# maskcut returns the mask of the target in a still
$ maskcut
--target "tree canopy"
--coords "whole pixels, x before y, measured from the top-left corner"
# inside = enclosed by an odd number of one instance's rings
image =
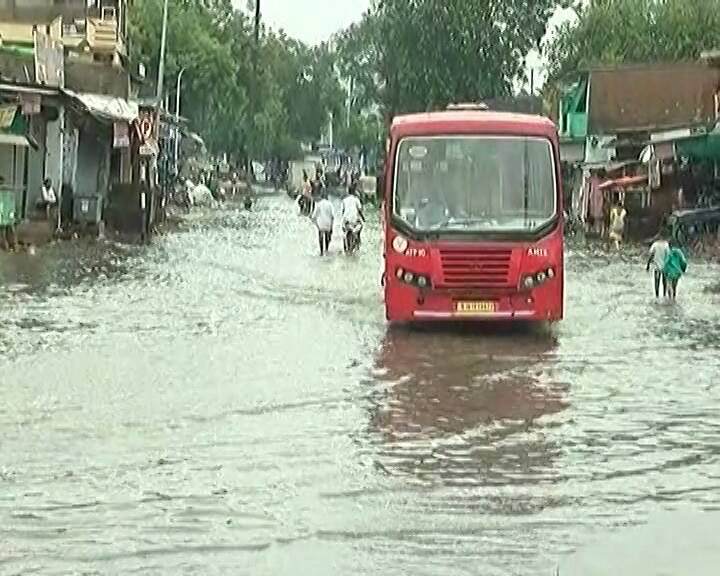
[[[327,124],[330,114],[340,115],[343,109],[344,93],[335,72],[334,56],[326,46],[312,48],[281,34],[263,28],[258,55],[258,75],[253,70],[254,43],[252,23],[246,15],[234,9],[230,0],[170,0],[166,57],[165,84],[168,92],[174,92],[176,75],[184,67],[182,113],[205,138],[211,149],[240,157],[250,148],[255,156],[264,157],[275,155],[287,157],[294,155],[301,141],[317,140]],[[130,32],[131,60],[147,65],[149,79],[157,75],[161,36],[162,0],[145,0],[135,4],[130,14]],[[256,107],[250,106],[253,94],[256,98]]]
[[[544,48],[548,60],[550,81],[582,68],[594,65],[633,62],[669,61],[698,58],[703,50],[713,49],[720,46],[720,0],[595,0],[587,4],[579,3],[575,9],[577,18],[562,25]]]
[[[376,100],[388,116],[405,111],[421,111],[448,104],[453,101],[469,101],[510,95],[515,82],[523,78],[525,73],[524,60],[528,53],[539,45],[558,0],[536,0],[528,2],[509,2],[505,0],[376,0],[361,22],[347,30],[339,39],[339,51],[343,71],[357,79],[357,98],[361,101]]]
[[[183,115],[188,116],[212,148],[240,156],[252,147],[253,154],[290,156],[301,141],[317,140],[332,114],[340,145],[359,145],[377,143],[382,133],[382,119],[401,112],[429,110],[453,102],[510,96],[514,85],[525,77],[525,55],[539,46],[552,13],[561,0],[533,0],[513,3],[506,0],[375,0],[362,20],[336,36],[332,44],[310,47],[281,33],[263,29],[258,54],[258,74],[253,73],[254,45],[251,20],[233,7],[231,0],[170,0],[165,86],[173,92],[179,70],[186,68],[183,83]],[[130,25],[131,59],[147,64],[150,79],[157,73],[163,0],[145,0],[134,5]],[[250,105],[255,94],[256,106]]]

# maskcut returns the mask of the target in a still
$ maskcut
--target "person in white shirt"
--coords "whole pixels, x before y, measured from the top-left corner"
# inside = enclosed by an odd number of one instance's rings
[[[49,221],[51,218],[51,208],[57,204],[57,198],[50,178],[46,178],[43,182],[42,189],[42,195],[40,205],[45,212],[46,217]]]
[[[656,299],[659,297],[659,291],[660,283],[662,280],[663,292],[663,296],[666,297],[668,292],[667,278],[663,272],[666,260],[670,250],[670,244],[663,233],[658,239],[654,241],[650,248],[647,261],[646,270],[649,271],[652,265],[654,273],[654,287]]]
[[[327,254],[331,240],[334,221],[334,211],[333,206],[327,196],[327,193],[324,189],[321,194],[321,199],[315,205],[312,216],[312,219],[318,229],[318,233],[321,256]]]
[[[344,236],[347,242],[347,235],[352,230],[357,230],[358,240],[358,246],[363,223],[366,221],[362,209],[362,204],[359,198],[351,192],[343,199],[342,206],[342,228]]]

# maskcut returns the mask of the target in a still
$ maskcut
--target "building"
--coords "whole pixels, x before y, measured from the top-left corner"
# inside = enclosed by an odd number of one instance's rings
[[[623,197],[627,205],[632,225],[639,230],[653,230],[668,212],[693,201],[698,182],[697,173],[691,178],[681,160],[689,155],[710,157],[718,112],[719,71],[701,62],[674,62],[666,63],[599,67],[580,72],[560,88],[555,111],[560,141],[561,155],[572,191],[574,211],[582,216],[587,211],[589,182],[592,177],[599,179],[608,199]]]
[[[140,123],[147,127],[147,118],[141,119],[139,105],[131,101],[131,80],[127,65],[127,13],[132,0],[0,0],[0,104],[8,113],[3,117],[0,113],[0,175],[16,195],[17,218],[30,221],[39,216],[35,207],[40,197],[43,178],[51,178],[61,199],[60,221],[82,223],[102,217],[103,208],[114,186],[127,185],[140,178],[143,150],[151,156],[155,148],[142,145],[144,136],[156,140],[155,129],[140,131]],[[13,118],[3,126],[1,118]]]
[[[34,44],[34,29],[40,28],[53,40],[60,41],[67,50],[85,51],[97,60],[108,59],[115,60],[119,65],[119,58],[127,55],[127,13],[129,0],[0,0],[0,38],[3,44],[31,48]]]

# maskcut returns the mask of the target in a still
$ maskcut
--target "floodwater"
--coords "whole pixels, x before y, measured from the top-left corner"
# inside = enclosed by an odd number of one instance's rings
[[[655,303],[641,253],[612,254],[571,245],[567,259],[567,318],[552,329],[496,331],[472,329],[411,331],[386,327],[380,299],[377,222],[369,224],[360,256],[346,259],[334,238],[334,255],[320,260],[310,222],[295,215],[290,199],[262,198],[250,214],[231,206],[193,213],[180,231],[156,239],[151,246],[98,245],[80,241],[50,246],[30,255],[0,255],[0,574],[467,575],[549,575],[582,550],[628,528],[645,526],[654,514],[690,510],[720,518],[720,298],[704,289],[720,276],[717,266],[692,261],[675,305]],[[615,575],[611,553],[596,559]]]

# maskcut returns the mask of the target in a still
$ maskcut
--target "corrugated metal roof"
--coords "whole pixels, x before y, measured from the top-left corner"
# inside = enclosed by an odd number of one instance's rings
[[[70,90],[64,90],[64,93],[82,104],[93,116],[106,120],[131,122],[137,119],[139,115],[138,105],[134,102],[129,102],[122,98],[94,94],[76,93]]]
[[[590,71],[590,105],[588,127],[589,133],[601,134],[667,128],[712,122],[715,118],[714,94],[720,84],[720,74],[717,70],[696,62],[681,62],[668,64],[627,66],[612,68],[597,68]]]

